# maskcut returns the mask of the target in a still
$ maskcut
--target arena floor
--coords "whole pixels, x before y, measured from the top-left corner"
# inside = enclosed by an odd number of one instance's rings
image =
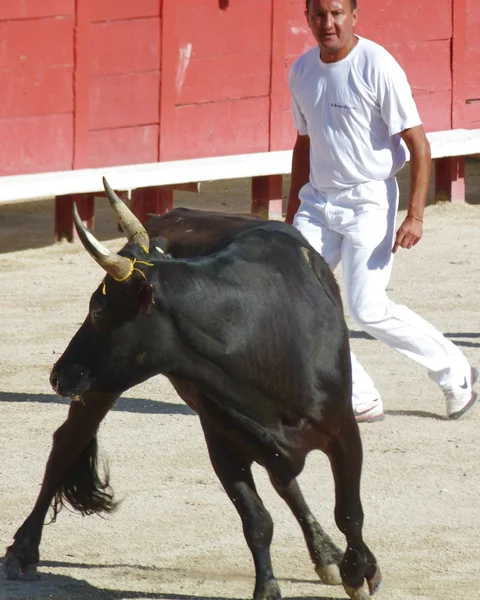
[[[56,523],[45,527],[41,548],[41,579],[36,582],[0,580],[0,600],[157,600],[165,598],[207,600],[250,598],[253,590],[253,567],[235,510],[221,488],[210,465],[198,419],[177,397],[165,378],[158,377],[126,393],[100,427],[100,446],[109,464],[113,487],[121,503],[117,511],[106,518],[86,517],[64,510]],[[480,480],[479,457],[480,405],[465,420],[446,422],[442,394],[420,367],[363,335],[352,326],[352,346],[382,392],[387,418],[381,423],[361,425],[365,454],[362,488],[365,516],[365,539],[378,558],[385,580],[377,598],[388,600],[467,600],[477,598],[480,578]],[[79,244],[52,243],[53,202],[38,202],[0,207],[0,303],[2,338],[0,345],[0,545],[6,547],[31,509],[39,489],[53,433],[66,417],[68,404],[52,392],[48,379],[49,370],[85,317],[89,296],[104,275]],[[470,161],[467,169],[469,205],[430,205],[426,212],[424,238],[414,250],[398,252],[389,291],[392,300],[405,304],[432,322],[463,350],[473,365],[480,366],[480,162]],[[318,583],[296,522],[272,490],[262,469],[254,468],[259,490],[275,522],[272,561],[285,599],[346,598],[343,590]],[[333,521],[333,484],[326,458],[312,453],[300,481],[316,515],[338,544],[345,544]],[[225,210],[248,211],[248,181],[208,183],[199,197],[180,193],[176,203]],[[119,249],[124,243],[104,202],[97,210],[97,234],[110,249]]]

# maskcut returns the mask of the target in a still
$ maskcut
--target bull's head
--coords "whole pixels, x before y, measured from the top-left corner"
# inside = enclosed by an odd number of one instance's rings
[[[88,316],[53,369],[50,378],[52,386],[58,394],[78,399],[88,392],[119,393],[159,372],[159,362],[168,343],[164,339],[161,343],[164,317],[161,311],[154,309],[155,293],[161,298],[160,285],[154,264],[165,260],[157,241],[151,254],[149,250],[150,239],[146,229],[110,187],[104,178],[105,191],[119,223],[127,237],[129,242],[119,254],[113,253],[99,242],[84,226],[74,205],[74,221],[80,239],[88,252],[107,274],[102,283],[91,297]]]

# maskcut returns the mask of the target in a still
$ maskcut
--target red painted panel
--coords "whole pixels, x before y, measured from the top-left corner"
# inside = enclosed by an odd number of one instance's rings
[[[92,21],[107,21],[123,19],[128,19],[146,17],[158,17],[160,14],[160,0],[135,0],[133,3],[132,0],[94,0],[92,3]]]
[[[150,125],[97,131],[89,133],[88,140],[89,167],[95,167],[158,162],[158,125]]]
[[[303,2],[289,3],[286,8],[286,20],[285,24],[286,30],[286,57],[291,58],[295,58],[315,46],[315,41],[311,33],[306,19],[304,14],[305,8],[305,3]]]
[[[177,0],[162,0],[161,32],[160,68],[161,72],[160,105],[159,121],[161,134],[158,140],[159,145],[158,150],[159,160],[165,160],[165,157],[169,155],[171,147],[174,143],[175,137],[175,109],[174,100],[175,94],[176,64],[177,54],[171,51],[171,48],[178,48],[176,20],[177,12]]]
[[[242,3],[232,3],[226,11],[219,10],[217,3],[179,3],[177,9],[180,26],[177,31],[177,42],[179,49],[176,68],[176,104],[186,104],[265,95],[269,93],[270,79],[271,32],[271,9],[270,0],[243,0]]]
[[[480,3],[476,0],[466,0],[466,4],[467,28],[466,37],[467,43],[469,47],[479,47],[480,45],[479,33],[480,29]]]
[[[177,3],[177,34],[179,47],[183,48],[190,44],[192,48],[192,57],[238,54],[248,50],[253,50],[269,53],[271,42],[271,0],[244,0],[232,2],[226,11],[218,10],[218,0],[203,3],[196,0],[192,2],[185,1]]]
[[[90,105],[89,130],[105,129],[158,123],[160,80],[160,73],[157,71],[141,73],[91,78],[90,83]]]
[[[440,4],[439,0],[404,0],[400,3],[390,0],[385,2],[365,3],[358,4],[360,9],[356,32],[383,45],[408,42],[450,39],[452,34],[452,0],[442,0]]]
[[[480,105],[479,96],[477,95],[472,99],[467,103],[465,107],[465,111],[466,127],[471,128],[480,128]],[[477,93],[479,91],[475,90]]]
[[[43,71],[49,68],[69,66],[73,65],[73,36],[74,22],[73,18],[24,20],[0,22],[0,64],[2,70],[9,70],[14,73],[19,70],[36,68]]]
[[[282,146],[283,141],[282,122],[283,98],[285,91],[285,64],[286,30],[285,26],[288,0],[278,0],[272,4],[272,34],[271,67],[270,102],[269,150],[276,150]]]
[[[464,107],[465,125],[470,128],[480,128],[480,25],[480,3],[476,0],[466,0],[466,46],[465,69],[465,99],[467,102]]]
[[[178,69],[175,84],[176,89],[175,104],[180,105],[220,101],[245,97],[268,96],[270,87],[270,50],[258,52],[255,47],[249,52],[233,55],[221,55],[198,59],[193,58],[189,61],[185,61],[185,67]]]
[[[174,144],[163,160],[169,160],[228,154],[237,154],[264,151],[268,150],[269,136],[269,98],[259,98],[257,99],[244,99],[232,102],[213,103],[191,106],[180,107],[176,109],[176,122]]]
[[[75,106],[73,168],[76,169],[84,168],[88,165],[87,146],[89,105],[90,65],[89,56],[91,45],[91,14],[92,2],[77,2],[76,6],[75,35],[75,46],[76,60],[74,82],[74,100]]]
[[[420,94],[451,90],[450,55],[450,43],[446,41],[422,42],[416,44],[406,44],[390,46],[386,46],[387,50],[392,54],[405,70],[415,98]],[[296,57],[291,57],[286,60],[285,77],[285,90],[283,106],[285,110],[290,109],[291,102],[288,90],[288,72]],[[435,56],[435,68],[432,69],[432,56]]]
[[[471,105],[467,106],[465,113],[466,113],[466,127],[470,129],[480,129],[480,106],[476,105]]]
[[[189,11],[194,10],[201,9],[205,7],[209,10],[212,16],[217,15],[225,20],[230,18],[232,14],[240,14],[244,6],[251,5],[260,7],[261,5],[266,4],[270,5],[274,0],[227,0],[228,6],[225,11],[220,8],[221,0],[204,1],[196,0],[175,0],[179,10],[185,10]]]
[[[452,83],[451,122],[450,127],[453,128],[465,127],[465,115],[466,77],[465,62],[467,50],[466,36],[467,22],[466,0],[454,0],[453,4],[452,19],[451,61]]]
[[[440,91],[427,94],[421,94],[415,97],[415,99],[425,130],[430,131],[447,130],[451,128],[451,91]]]
[[[393,55],[400,64],[406,73],[413,91],[414,95],[421,93],[429,93],[442,90],[451,90],[450,54],[451,54],[449,39],[439,41],[421,42],[397,45],[388,45],[384,47]],[[434,68],[432,68],[432,61],[434,61]]]
[[[282,110],[291,110],[291,99],[288,84],[288,78],[291,67],[293,63],[297,58],[296,56],[292,56],[285,59],[284,80],[283,93]]]
[[[0,138],[2,142],[0,146],[0,175],[8,175],[72,169],[73,137],[73,124],[72,115],[51,115],[47,116],[16,119],[0,120]]]
[[[63,67],[40,69],[19,69],[15,72],[7,71],[0,71],[0,87],[2,99],[0,106],[0,119],[15,117],[22,117],[73,112],[73,67]]]
[[[93,76],[154,70],[159,69],[160,29],[160,20],[155,18],[116,21],[92,24],[92,44],[90,58],[91,72]]]
[[[0,5],[0,20],[41,18],[54,16],[56,17],[65,15],[72,16],[75,11],[75,0],[1,0]]]
[[[471,49],[467,52],[466,63],[466,80],[465,93],[467,102],[467,111],[471,112],[475,105],[480,106],[480,47],[475,49]]]
[[[466,96],[468,100],[480,98],[480,2],[477,0],[466,0],[467,9],[466,50],[466,59],[465,63],[466,71]],[[474,107],[469,104],[468,111],[471,112]]]
[[[277,149],[282,150],[289,150],[293,149],[297,133],[297,132],[294,126],[292,114],[291,110],[287,109],[282,112],[281,125],[282,131],[282,135],[281,142]]]

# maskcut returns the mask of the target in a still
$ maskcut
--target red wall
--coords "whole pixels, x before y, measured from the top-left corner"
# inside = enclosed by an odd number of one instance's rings
[[[303,15],[305,0],[27,0],[0,0],[0,88],[3,92],[0,107],[0,175],[150,162],[203,156],[253,152],[290,148],[294,138],[287,82],[288,69],[296,56],[314,45]],[[479,0],[442,0],[440,9],[438,0],[403,0],[400,6],[380,0],[361,1],[357,32],[386,46],[406,69],[427,131],[456,127],[480,127],[480,4]]]

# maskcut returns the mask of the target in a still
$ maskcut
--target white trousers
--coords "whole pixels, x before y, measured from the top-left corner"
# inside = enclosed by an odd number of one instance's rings
[[[461,384],[469,373],[468,362],[457,346],[445,338],[438,330],[405,306],[396,304],[387,298],[386,289],[391,273],[393,261],[392,249],[396,233],[395,223],[398,205],[398,187],[395,177],[384,181],[374,181],[361,184],[344,191],[324,194],[319,192],[309,183],[301,189],[300,196],[301,203],[293,224],[323,257],[333,271],[341,261],[343,270],[345,303],[348,311],[359,327],[391,348],[412,359],[427,368],[429,376],[440,385]],[[369,376],[352,353],[353,403],[361,403],[381,396]]]

